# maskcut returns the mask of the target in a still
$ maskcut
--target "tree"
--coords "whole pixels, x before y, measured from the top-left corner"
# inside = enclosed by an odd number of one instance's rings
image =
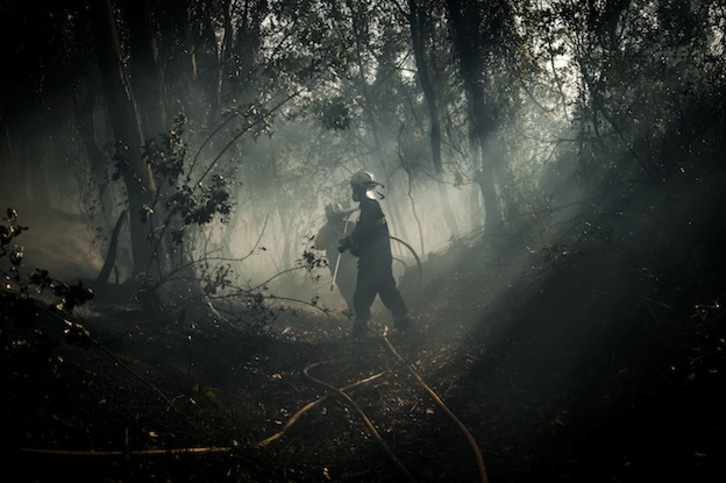
[[[501,226],[504,213],[518,210],[511,193],[516,188],[511,179],[506,164],[503,147],[497,139],[498,130],[511,100],[515,97],[512,92],[514,74],[508,66],[516,60],[518,39],[514,25],[514,12],[511,5],[505,1],[488,2],[465,0],[447,0],[447,10],[453,42],[459,63],[459,70],[468,102],[471,142],[480,159],[478,172],[475,178],[480,187],[486,212],[485,227],[487,231],[497,230]]]
[[[442,136],[437,92],[430,74],[430,70],[425,53],[431,50],[428,41],[430,37],[429,33],[432,28],[431,16],[437,13],[427,3],[415,0],[408,0],[408,18],[413,49],[419,81],[425,97],[430,120],[430,135],[431,149],[434,171],[445,220],[453,236],[458,235],[459,229],[444,184],[444,173],[441,156],[441,150]]]
[[[98,62],[109,118],[118,143],[117,160],[125,183],[129,208],[129,222],[133,255],[133,274],[147,273],[150,259],[154,256],[152,245],[148,242],[149,231],[153,231],[150,210],[156,196],[156,184],[149,166],[144,161],[142,155],[143,138],[136,101],[122,57],[113,8],[110,0],[103,0],[91,4],[89,19],[97,51]]]
[[[168,131],[169,127],[167,120],[168,108],[164,77],[159,61],[159,52],[158,43],[156,38],[158,29],[152,24],[152,14],[148,0],[131,0],[127,2],[125,11],[129,33],[130,73],[131,87],[137,102],[143,139],[153,138]]]

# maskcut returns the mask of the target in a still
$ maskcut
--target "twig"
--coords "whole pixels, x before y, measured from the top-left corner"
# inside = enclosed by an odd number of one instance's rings
[[[19,451],[27,453],[72,456],[117,456],[132,455],[136,456],[149,455],[169,455],[192,454],[227,453],[234,449],[231,447],[222,447],[213,446],[209,447],[196,447],[186,448],[164,449],[132,450],[61,450],[18,447]]]
[[[299,95],[302,91],[302,89],[289,95],[269,110],[242,129],[235,135],[232,138],[220,151],[200,177],[194,186],[200,186],[204,179],[214,167],[217,162],[230,147],[243,135],[257,125],[260,121],[264,119],[264,116],[269,116],[280,108],[290,100]]]

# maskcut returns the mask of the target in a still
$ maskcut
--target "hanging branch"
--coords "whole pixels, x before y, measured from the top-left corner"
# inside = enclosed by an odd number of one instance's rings
[[[289,101],[299,95],[303,91],[300,89],[289,95],[264,114],[260,116],[244,128],[231,139],[217,155],[200,177],[195,186],[199,186],[204,179],[214,167],[223,154],[241,137],[258,124],[259,122],[279,109]]]
[[[194,157],[190,166],[189,171],[186,178],[186,182],[189,183],[191,180],[191,175],[201,153],[204,148],[218,132],[232,120],[239,116],[239,111],[235,111],[231,116],[214,129],[200,146],[197,151]]]

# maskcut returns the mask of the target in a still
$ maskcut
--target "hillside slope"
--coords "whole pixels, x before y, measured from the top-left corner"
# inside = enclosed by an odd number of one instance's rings
[[[479,450],[490,481],[642,481],[645,477],[669,481],[708,482],[725,472],[724,422],[724,309],[716,302],[723,293],[723,273],[694,279],[666,259],[633,262],[640,254],[599,244],[516,245],[491,239],[476,239],[432,256],[424,267],[424,283],[419,285],[414,274],[401,282],[416,324],[410,332],[382,334],[388,316],[379,306],[376,311],[377,337],[351,341],[348,320],[305,309],[280,311],[265,329],[251,331],[240,306],[238,318],[149,318],[128,305],[109,300],[94,300],[73,317],[89,330],[92,340],[88,347],[63,343],[57,317],[44,317],[28,343],[8,343],[15,331],[4,328],[0,380],[7,391],[3,411],[5,448],[21,481],[405,481],[481,481],[476,455]],[[331,388],[344,388],[355,405]],[[474,446],[452,415],[472,434]],[[444,410],[432,396],[431,391],[446,404]]]

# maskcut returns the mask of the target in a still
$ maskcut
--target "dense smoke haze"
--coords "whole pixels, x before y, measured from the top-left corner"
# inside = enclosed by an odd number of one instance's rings
[[[298,352],[338,354],[356,316],[333,281],[331,251],[315,245],[333,204],[358,222],[360,199],[353,200],[354,176],[367,171],[391,235],[392,271],[418,335],[406,339],[408,355],[472,420],[479,439],[523,452],[509,460],[490,450],[499,481],[560,481],[585,474],[592,455],[567,458],[566,452],[616,441],[599,435],[618,408],[618,429],[636,420],[628,399],[661,400],[659,380],[695,381],[695,371],[723,374],[723,338],[704,324],[723,319],[726,176],[726,8],[720,0],[625,2],[437,0],[336,1],[232,0],[74,0],[53,2],[3,2],[0,6],[0,268],[2,279],[2,357],[11,360],[19,347],[36,347],[25,329],[60,314],[62,336],[86,334],[83,317],[111,339],[119,317],[125,334],[185,337],[188,348],[159,343],[176,367],[186,366],[195,406],[207,386],[230,391],[233,376],[269,373],[253,413],[306,402],[264,386],[290,376],[284,364]],[[228,333],[270,338],[247,352],[237,343],[234,363],[206,373],[179,354],[211,354]],[[551,436],[565,455],[543,479],[521,470],[526,451],[549,447]],[[703,449],[688,447],[672,466],[712,469],[722,448],[706,437]],[[393,421],[405,420],[407,410],[425,422],[435,411],[424,404],[395,404],[381,395],[379,405]],[[612,478],[586,481],[637,481],[653,460],[613,464]],[[384,337],[400,317],[378,297],[373,304],[373,325]],[[394,424],[405,448],[434,433]],[[639,454],[639,443],[624,437],[622,453]],[[547,467],[548,454],[539,453],[529,472]],[[519,425],[507,407],[540,423]],[[506,439],[519,428],[528,434],[516,443]],[[549,414],[537,415],[539,401],[547,401]],[[638,374],[641,394],[625,375]],[[263,413],[280,428],[285,417]],[[117,313],[133,313],[133,329]],[[193,346],[203,332],[211,346]],[[568,435],[578,423],[586,435]],[[598,390],[617,404],[602,403]],[[269,360],[280,367],[260,369]]]

